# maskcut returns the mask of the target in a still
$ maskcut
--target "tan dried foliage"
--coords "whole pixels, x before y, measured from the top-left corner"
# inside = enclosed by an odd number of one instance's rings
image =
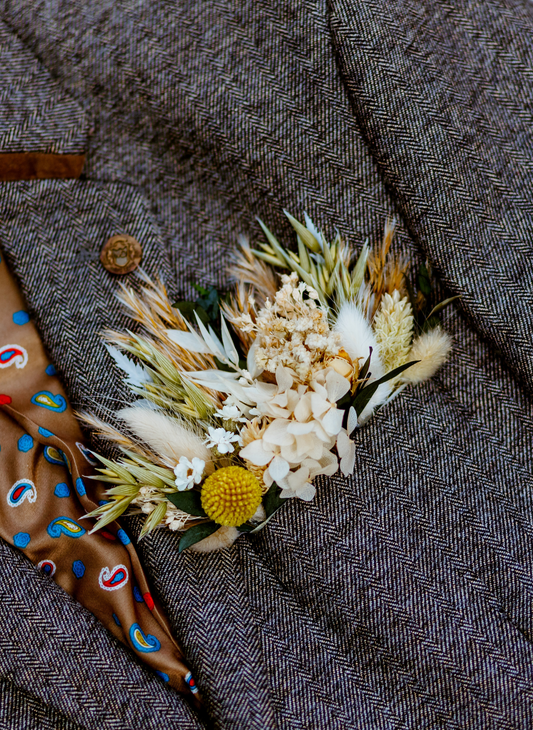
[[[256,319],[256,313],[254,303],[255,299],[254,295],[254,291],[250,285],[239,282],[231,296],[229,303],[222,303],[222,309],[231,324],[236,335],[239,339],[245,354],[246,354],[253,342],[254,338],[251,333],[244,331],[234,322],[244,314],[249,314],[254,323]]]
[[[273,269],[263,261],[254,256],[246,239],[241,238],[239,242],[239,249],[233,254],[233,259],[228,270],[229,277],[237,283],[238,287],[247,285],[253,288],[253,296],[258,308],[264,307],[267,299],[273,300],[279,285],[277,277]]]
[[[367,314],[371,320],[378,309],[382,298],[385,293],[392,294],[395,290],[399,291],[402,297],[406,294],[405,276],[409,266],[409,259],[404,253],[391,253],[390,250],[394,237],[396,226],[394,221],[387,220],[382,241],[369,255],[367,267],[370,291],[374,294],[371,309]]]

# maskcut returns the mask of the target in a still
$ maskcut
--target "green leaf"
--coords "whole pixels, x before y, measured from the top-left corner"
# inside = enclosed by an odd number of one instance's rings
[[[220,301],[219,293],[215,287],[210,286],[208,290],[204,290],[200,292],[201,296],[196,300],[196,304],[199,308],[203,308],[210,321],[218,322],[219,315]]]
[[[428,320],[454,301],[461,298],[461,295],[457,295],[446,299],[438,304],[432,309],[427,318]]]
[[[337,401],[336,406],[341,410],[346,410],[350,408],[352,401],[352,396],[351,392],[347,392],[341,399]]]
[[[207,296],[209,292],[208,291],[208,290],[203,287],[202,286],[197,284],[192,284],[193,288],[202,296]]]
[[[201,497],[200,493],[194,490],[187,490],[187,491],[172,493],[166,495],[167,499],[174,504],[177,508],[190,515],[194,516],[207,517],[207,515],[201,505]]]
[[[270,517],[281,506],[287,501],[280,497],[281,490],[276,483],[273,483],[263,498],[263,506],[265,510],[267,517]]]
[[[179,553],[191,546],[204,539],[220,529],[221,525],[214,522],[208,522],[189,528],[181,538],[179,544]]]
[[[432,291],[432,286],[427,267],[423,264],[421,264],[418,275],[417,280],[420,291],[427,297],[431,295]]]
[[[244,534],[247,533],[254,531],[257,526],[257,524],[243,524],[237,528],[239,532]]]
[[[376,391],[379,385],[392,379],[408,368],[420,361],[411,361],[391,371],[378,380],[373,382],[361,390],[356,396],[352,402],[352,404],[358,416],[362,413],[364,409]]]
[[[364,380],[366,377],[368,373],[370,365],[373,348],[369,346],[369,355],[367,359],[363,365],[360,371],[358,378],[360,380]]]
[[[263,501],[263,505],[267,516],[265,520],[258,525],[255,526],[250,532],[252,535],[262,531],[275,515],[287,501],[287,498],[281,498],[279,495],[281,491],[280,489],[278,493],[279,486],[278,488],[276,484],[273,484]],[[269,499],[269,503],[265,505],[265,500],[268,495]]]
[[[204,325],[209,324],[210,318],[204,308],[196,303],[182,300],[174,303],[172,308],[178,309],[184,318],[193,323],[195,322],[194,313],[196,312]]]

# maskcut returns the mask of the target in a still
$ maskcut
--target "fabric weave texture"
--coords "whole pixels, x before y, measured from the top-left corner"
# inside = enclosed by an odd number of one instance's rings
[[[408,249],[414,265],[428,257],[446,292],[462,296],[443,318],[454,339],[454,356],[432,382],[403,393],[358,433],[354,476],[320,481],[313,503],[289,502],[257,537],[241,537],[231,549],[210,555],[178,554],[176,535],[159,530],[138,544],[139,554],[205,698],[206,716],[201,718],[129,654],[92,616],[6,544],[0,545],[1,626],[0,728],[141,728],[162,727],[232,730],[442,730],[526,730],[533,725],[533,549],[533,459],[531,255],[532,226],[532,5],[525,0],[393,0],[389,2],[226,0],[170,2],[163,0],[2,0],[8,74],[2,70],[3,86],[20,85],[23,67],[39,69],[25,84],[28,98],[59,94],[73,113],[41,116],[32,133],[27,99],[14,117],[0,107],[0,129],[20,141],[17,151],[72,150],[85,137],[86,167],[81,180],[0,184],[0,243],[74,407],[96,407],[106,416],[127,394],[97,335],[105,327],[127,325],[113,294],[118,282],[98,264],[98,251],[113,233],[128,233],[142,241],[147,272],[161,271],[172,294],[190,297],[193,283],[224,284],[226,260],[240,232],[259,240],[258,216],[280,235],[290,235],[283,208],[302,218],[305,209],[331,237],[336,227],[355,244],[377,240],[388,215],[399,218],[398,245]]]

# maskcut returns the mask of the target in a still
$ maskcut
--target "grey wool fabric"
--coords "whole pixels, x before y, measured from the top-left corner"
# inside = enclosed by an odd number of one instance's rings
[[[408,251],[414,264],[428,258],[447,294],[461,294],[461,301],[447,310],[443,322],[455,339],[452,359],[431,382],[405,392],[358,432],[354,476],[320,480],[314,502],[289,501],[264,531],[215,554],[177,554],[177,536],[161,529],[138,544],[140,556],[206,700],[202,717],[144,667],[87,612],[7,544],[0,545],[0,728],[290,730],[527,730],[533,726],[533,421],[532,268],[533,214],[533,5],[527,0],[361,0],[201,0],[1,0],[0,151],[87,153],[81,179],[10,182],[0,184],[0,246],[23,291],[32,317],[76,407],[91,407],[105,417],[127,394],[97,335],[104,327],[128,325],[114,294],[118,281],[98,263],[100,247],[114,233],[129,233],[143,243],[145,270],[162,273],[173,296],[191,296],[193,283],[224,285],[227,258],[240,233],[259,241],[258,216],[282,237],[291,235],[282,209],[302,218],[304,209],[330,236],[336,228],[354,244],[378,240],[387,216],[399,219],[398,245]],[[130,518],[125,529],[138,535],[139,522]]]

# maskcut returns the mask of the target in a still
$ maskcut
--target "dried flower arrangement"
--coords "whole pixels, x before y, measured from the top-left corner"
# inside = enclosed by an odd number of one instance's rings
[[[106,332],[107,346],[137,400],[115,414],[126,426],[121,431],[89,414],[82,414],[85,422],[120,448],[123,457],[111,461],[95,453],[102,465],[97,479],[109,483],[108,500],[88,516],[99,518],[95,530],[117,519],[123,512],[147,514],[141,537],[160,525],[183,532],[179,547],[207,551],[231,544],[242,532],[258,532],[287,498],[314,499],[316,475],[351,474],[357,454],[352,432],[407,386],[431,378],[450,353],[451,339],[439,324],[438,313],[451,299],[436,305],[427,266],[422,266],[416,278],[416,292],[407,275],[409,263],[405,255],[390,253],[395,224],[386,223],[383,240],[372,252],[366,243],[357,257],[339,234],[330,245],[307,216],[305,226],[287,213],[297,235],[298,253],[285,249],[261,222],[267,241],[254,251],[244,239],[229,271],[236,286],[222,300],[216,290],[199,288],[198,301],[170,303],[164,284],[141,274],[143,285],[140,295],[123,286],[119,297],[131,317],[143,326],[143,334]]]

